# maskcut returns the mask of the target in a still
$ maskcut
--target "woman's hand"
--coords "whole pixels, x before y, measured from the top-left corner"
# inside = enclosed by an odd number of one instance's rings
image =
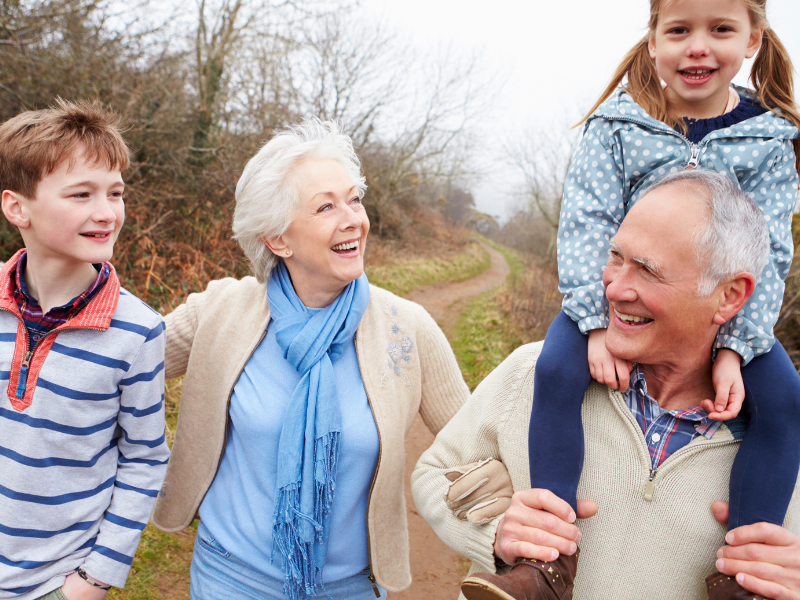
[[[712,370],[712,379],[716,396],[714,402],[709,399],[703,400],[702,407],[709,413],[709,417],[715,420],[728,420],[736,417],[740,412],[745,395],[743,382],[741,374],[741,356],[731,349],[719,349]]]
[[[64,585],[60,588],[67,600],[101,600],[106,596],[107,591],[91,585],[81,578],[77,572],[74,572],[66,578]]]
[[[561,554],[570,555],[574,553],[581,538],[581,533],[574,524],[576,516],[569,504],[548,490],[540,489],[532,489],[517,492],[513,495],[508,509],[498,525],[494,546],[494,554],[507,564],[514,564],[517,558],[530,558],[546,561],[553,561]],[[578,518],[588,518],[596,514],[598,508],[595,502],[588,500],[578,500]]]
[[[623,392],[628,391],[630,375],[633,366],[631,362],[614,357],[606,348],[605,341],[606,329],[596,329],[589,332],[588,341],[588,354],[590,373],[595,380],[606,385],[612,389],[618,389]]]

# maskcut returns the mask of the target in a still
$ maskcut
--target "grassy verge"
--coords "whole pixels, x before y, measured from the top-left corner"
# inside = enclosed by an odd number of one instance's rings
[[[516,250],[511,249],[479,234],[475,234],[477,238],[502,254],[506,259],[510,267],[512,280],[521,276],[525,270],[525,266],[519,254]]]
[[[512,271],[504,285],[497,289],[472,299],[465,307],[459,316],[451,342],[466,382],[472,390],[516,348],[523,344],[543,339],[549,325],[560,309],[561,297],[557,290],[557,281],[553,270],[541,265],[540,261],[532,257],[523,258],[518,252],[484,238],[482,240],[504,255]]]
[[[459,316],[451,344],[466,382],[472,390],[517,347],[523,342],[513,325],[505,316],[501,302],[501,294],[522,276],[526,267],[517,252],[482,236],[478,236],[481,241],[503,254],[509,265],[511,273],[506,284],[497,290],[493,290],[472,298],[464,308]]]
[[[419,287],[445,281],[460,281],[473,278],[490,267],[490,258],[487,252],[477,243],[471,243],[465,252],[449,257],[444,256],[422,259],[413,259],[378,265],[370,265],[366,267],[367,276],[372,284],[402,296]]]
[[[457,322],[454,336],[451,343],[466,383],[471,391],[522,342],[504,317],[497,299],[498,290],[493,290],[472,298],[461,313]]]

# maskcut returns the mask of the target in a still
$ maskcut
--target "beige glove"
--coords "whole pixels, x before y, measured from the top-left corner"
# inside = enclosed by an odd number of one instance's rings
[[[468,520],[474,524],[482,524],[505,512],[509,506],[514,490],[507,470],[503,463],[492,458],[448,470],[444,474],[451,483],[448,487],[445,500],[447,505],[459,520]]]

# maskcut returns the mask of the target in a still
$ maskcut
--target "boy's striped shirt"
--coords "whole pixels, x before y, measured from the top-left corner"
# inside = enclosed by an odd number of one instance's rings
[[[66,576],[82,565],[93,578],[118,587],[123,586],[141,535],[163,480],[169,453],[164,434],[164,325],[160,316],[127,291],[121,289],[113,267],[108,281],[86,307],[40,341],[25,367],[26,348],[19,338],[24,328],[9,285],[19,253],[0,271],[0,390],[6,390],[0,399],[0,599],[32,600],[61,586]]]

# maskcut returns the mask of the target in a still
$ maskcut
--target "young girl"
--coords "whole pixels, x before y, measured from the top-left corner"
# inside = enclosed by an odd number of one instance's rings
[[[670,172],[697,167],[725,172],[755,199],[768,221],[772,251],[769,262],[746,308],[720,329],[714,351],[713,381],[717,398],[702,402],[710,417],[702,426],[708,436],[722,419],[736,438],[745,435],[730,475],[730,528],[764,521],[782,525],[800,466],[800,409],[800,378],[772,331],[778,317],[792,257],[791,219],[797,196],[800,116],[794,102],[791,63],[787,52],[766,20],[766,0],[650,0],[649,34],[627,54],[612,81],[588,115],[582,140],[566,178],[560,222],[558,253],[560,288],[564,295],[563,310],[550,327],[536,367],[529,445],[532,488],[549,489],[577,510],[576,493],[583,463],[582,398],[592,378],[627,392],[633,366],[610,355],[603,341],[610,317],[601,279],[611,238],[628,211],[649,185]],[[464,582],[462,590],[468,599],[509,598],[532,599],[557,598],[540,579],[543,571],[524,567],[491,585],[475,575]],[[698,433],[688,424],[689,436],[648,436],[652,467],[644,494],[652,496],[661,462]],[[709,599],[752,598],[732,579],[716,573],[707,579]],[[730,87],[744,60],[757,54],[750,76],[756,91]],[[679,428],[680,415],[651,412],[643,403],[638,425],[647,429],[659,419],[672,419],[668,426]],[[574,573],[578,555],[558,557],[557,573]],[[744,415],[736,418],[744,399]]]

